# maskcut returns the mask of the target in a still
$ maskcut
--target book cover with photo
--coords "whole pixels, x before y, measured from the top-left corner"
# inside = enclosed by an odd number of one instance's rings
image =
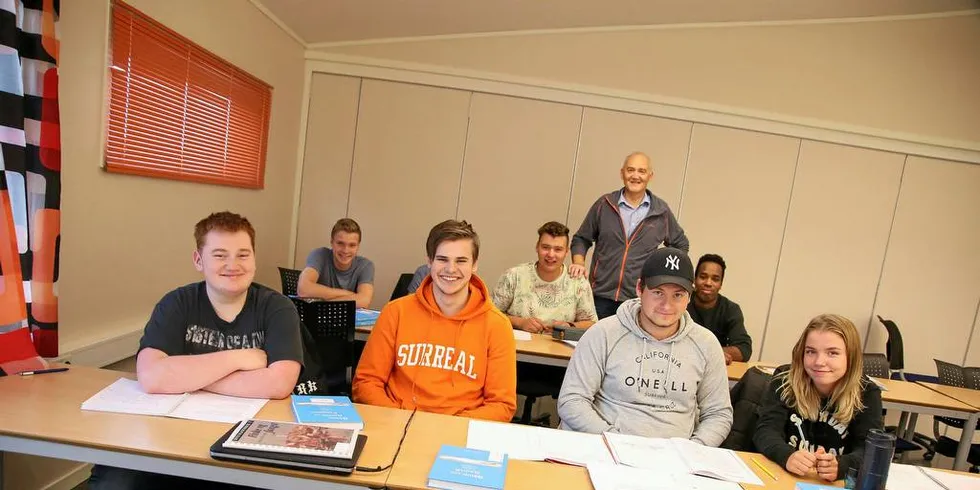
[[[257,420],[242,421],[238,427],[224,443],[224,447],[327,457],[334,458],[352,458],[358,434],[358,430],[285,422]]]

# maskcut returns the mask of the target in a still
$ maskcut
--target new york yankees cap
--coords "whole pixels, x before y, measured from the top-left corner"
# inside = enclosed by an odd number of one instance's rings
[[[643,266],[641,276],[646,287],[651,288],[664,284],[675,284],[684,288],[689,292],[693,292],[694,269],[691,261],[687,253],[675,248],[666,247],[657,249],[648,257]]]

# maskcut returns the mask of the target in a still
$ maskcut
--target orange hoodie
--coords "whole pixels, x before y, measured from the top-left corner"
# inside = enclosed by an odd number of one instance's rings
[[[354,400],[359,403],[432,412],[506,422],[510,421],[516,411],[516,346],[509,320],[491,304],[488,287],[474,274],[470,280],[468,301],[464,308],[454,317],[444,317],[434,298],[431,277],[426,277],[414,295],[401,298],[389,303],[383,308],[361,355],[352,386]]]

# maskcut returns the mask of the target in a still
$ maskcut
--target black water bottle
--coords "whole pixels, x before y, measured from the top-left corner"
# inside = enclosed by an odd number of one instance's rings
[[[863,459],[858,476],[856,490],[885,490],[886,483],[891,461],[894,455],[896,439],[895,435],[883,431],[879,429],[873,429],[867,434]]]

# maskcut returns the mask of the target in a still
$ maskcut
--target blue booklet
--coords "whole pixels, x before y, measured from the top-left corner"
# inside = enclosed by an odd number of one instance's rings
[[[362,309],[360,308],[356,310],[355,319],[355,326],[372,326],[375,324],[380,313],[379,311],[367,309]]]
[[[432,488],[453,490],[460,489],[467,490],[502,489],[504,485],[508,459],[506,454],[446,445],[442,445],[429,474],[427,486]]]
[[[339,428],[362,430],[364,425],[363,421],[350,399],[345,396],[319,396],[291,395],[291,404],[297,423],[321,425]]]
[[[802,482],[796,482],[796,490],[840,490],[839,487],[834,486],[817,484]]]

